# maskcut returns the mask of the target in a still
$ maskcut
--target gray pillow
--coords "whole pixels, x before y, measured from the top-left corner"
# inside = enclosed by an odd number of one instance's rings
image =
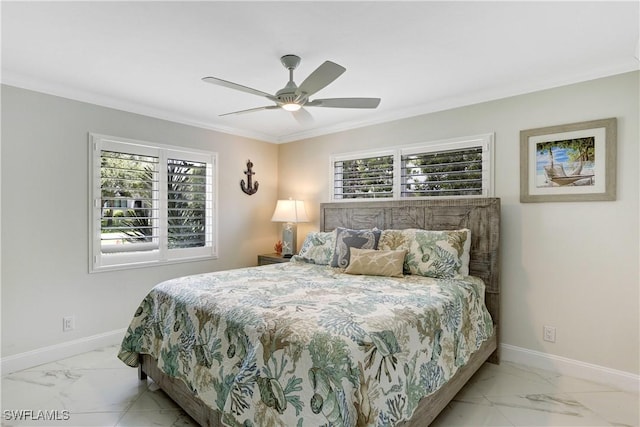
[[[357,230],[338,227],[336,235],[336,241],[333,258],[330,265],[333,267],[345,268],[349,265],[350,257],[350,248],[367,249],[377,249],[379,238],[380,240],[381,231],[377,229],[367,229]]]

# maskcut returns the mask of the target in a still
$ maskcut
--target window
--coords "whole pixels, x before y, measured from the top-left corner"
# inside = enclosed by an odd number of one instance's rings
[[[343,159],[337,159],[333,162],[334,168],[333,190],[334,198],[339,199],[368,198],[393,197],[394,159],[393,154],[378,154],[380,155],[363,158],[353,158],[347,157]]]
[[[90,242],[91,250],[90,271],[98,271],[216,257],[215,237],[214,170],[217,155],[212,153],[91,134],[91,164],[90,195],[92,202],[90,228]]]
[[[382,198],[399,198],[468,197],[472,196],[485,197],[493,196],[493,134],[482,135],[399,147],[389,150],[341,154],[332,156],[332,200]]]

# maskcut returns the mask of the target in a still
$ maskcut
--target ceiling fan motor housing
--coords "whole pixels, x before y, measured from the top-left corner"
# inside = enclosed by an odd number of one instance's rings
[[[281,62],[283,66],[289,70],[289,80],[285,86],[276,92],[275,96],[281,104],[297,104],[301,105],[306,101],[302,95],[298,91],[298,87],[293,80],[293,69],[294,71],[302,60],[298,55],[289,54],[281,57]]]
[[[275,96],[280,102],[287,103],[296,102],[299,97],[296,92],[298,88],[296,84],[292,81],[289,81],[285,87],[276,92]]]
[[[296,69],[302,59],[299,56],[291,54],[287,55],[285,55],[281,57],[281,62],[283,66],[289,70],[293,70]]]

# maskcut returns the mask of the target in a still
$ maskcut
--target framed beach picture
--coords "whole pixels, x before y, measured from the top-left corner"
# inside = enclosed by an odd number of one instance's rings
[[[521,163],[520,202],[604,201],[616,200],[616,140],[617,122],[616,118],[609,118],[584,122],[520,131],[520,153]]]

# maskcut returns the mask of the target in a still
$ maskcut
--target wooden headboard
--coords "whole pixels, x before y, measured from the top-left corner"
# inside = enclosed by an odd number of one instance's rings
[[[364,201],[321,203],[320,208],[320,231],[329,231],[341,227],[359,229],[376,227],[380,229],[396,229],[417,228],[431,230],[448,230],[466,228],[471,230],[470,274],[482,278],[486,284],[485,301],[495,324],[499,326],[500,314],[499,240],[500,218],[500,198],[469,198],[467,199],[386,201]]]

